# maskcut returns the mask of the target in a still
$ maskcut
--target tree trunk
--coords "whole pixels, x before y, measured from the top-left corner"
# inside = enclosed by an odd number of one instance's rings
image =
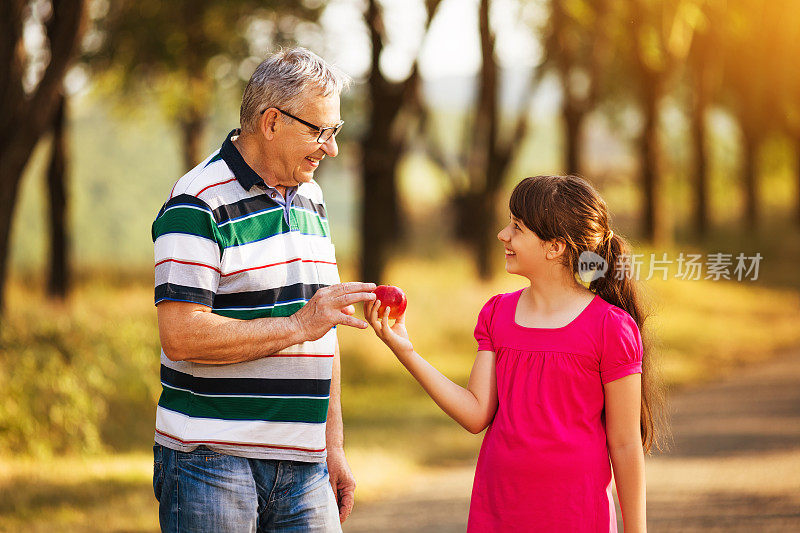
[[[693,152],[693,167],[692,172],[694,179],[694,229],[701,238],[707,234],[708,226],[708,160],[706,148],[707,131],[705,122],[706,102],[704,95],[698,93],[698,88],[696,85],[691,115],[691,125]]]
[[[510,151],[496,150],[492,155],[492,163],[486,177],[486,186],[464,192],[454,198],[458,227],[456,228],[457,238],[468,246],[473,255],[478,275],[481,279],[486,280],[490,279],[492,272],[492,256],[500,250],[496,237],[499,228],[497,222],[498,216],[496,207],[501,184],[510,163],[513,159]]]
[[[52,14],[46,25],[47,41],[49,45],[49,61],[36,88],[29,95],[24,91],[22,81],[25,74],[24,47],[21,42],[23,22],[26,2],[18,0],[0,2],[0,27],[4,36],[0,41],[0,129],[0,314],[4,308],[5,284],[8,271],[9,250],[11,229],[20,181],[26,165],[41,135],[50,128],[57,105],[64,73],[80,40],[85,12],[83,0],[63,0],[52,4]]]
[[[799,226],[800,224],[800,135],[797,135],[794,140],[795,144],[796,170],[796,220]]]
[[[472,188],[469,193],[470,199],[464,206],[472,209],[472,212],[462,212],[461,220],[472,219],[472,231],[467,235],[480,278],[486,280],[491,276],[491,241],[488,237],[495,225],[495,212],[493,199],[500,185],[508,160],[503,160],[499,153],[498,138],[499,109],[498,98],[498,69],[494,55],[495,37],[490,27],[489,12],[489,0],[481,0],[479,7],[479,24],[482,61],[480,75],[480,83],[475,122],[473,126],[473,137],[468,169]]]
[[[213,82],[205,75],[206,61],[201,51],[204,47],[203,20],[203,11],[187,1],[183,6],[181,26],[185,29],[188,46],[183,58],[185,65],[185,75],[188,83],[186,88],[188,99],[184,100],[178,113],[178,123],[181,131],[182,151],[184,166],[186,171],[195,167],[205,157],[202,151],[204,136],[210,108],[212,104]]]
[[[390,247],[397,241],[399,222],[399,203],[396,182],[396,169],[399,158],[399,147],[392,145],[384,128],[375,122],[373,117],[373,125],[363,144],[363,191],[361,221],[361,271],[362,281],[381,283]],[[378,101],[372,100],[374,107],[382,105]],[[379,110],[377,116],[382,114]]]
[[[478,212],[480,214],[481,226],[478,231],[477,248],[477,266],[478,274],[482,280],[486,280],[490,279],[492,272],[492,257],[501,252],[501,247],[496,237],[499,230],[497,223],[497,214],[496,207],[499,190],[495,188],[482,195],[481,195]]]
[[[456,237],[467,245],[472,253],[479,276],[485,280],[491,277],[492,256],[499,248],[495,239],[497,231],[497,199],[501,186],[518,147],[528,132],[528,114],[524,111],[517,117],[508,142],[499,142],[499,117],[498,70],[494,54],[495,37],[489,26],[489,0],[481,0],[479,10],[482,62],[474,125],[469,129],[472,133],[470,141],[466,146],[467,154],[464,158],[467,162],[466,169],[468,188],[457,193],[452,200],[457,219]]]
[[[494,244],[493,237],[496,233],[495,214],[494,208],[496,196],[483,191],[469,190],[455,197],[453,201],[456,212],[458,226],[456,230],[459,240],[467,245],[474,259],[477,272],[480,278],[485,280],[491,278],[491,257],[494,250],[492,246]]]
[[[656,245],[664,245],[668,239],[668,233],[664,219],[663,202],[664,193],[659,168],[658,111],[659,93],[657,75],[650,75],[644,84],[643,99],[644,126],[641,134],[639,143],[641,174],[644,198],[644,226],[646,238]]]
[[[567,6],[565,0],[551,0],[550,28],[552,32],[547,44],[551,48],[550,55],[555,63],[562,90],[561,114],[563,122],[563,169],[569,174],[577,174],[579,170],[579,160],[580,126],[583,115],[580,108],[581,104],[580,100],[575,94],[571,85],[570,75],[574,67],[580,60],[577,40],[573,34],[576,30],[570,23],[571,19],[567,13]]]
[[[565,104],[562,109],[562,115],[564,120],[565,130],[565,153],[566,173],[575,175],[579,173],[580,169],[580,143],[581,125],[584,113],[572,108],[569,104]]]
[[[479,221],[480,226],[476,234],[476,265],[479,277],[484,280],[488,280],[491,276],[492,270],[491,268],[492,264],[491,258],[494,250],[500,251],[500,246],[493,247],[494,242],[491,237],[495,232],[495,225],[494,221],[495,215],[495,204],[494,199],[496,195],[491,193],[480,196],[477,206],[476,217]]]
[[[385,28],[381,11],[376,0],[369,0],[365,16],[371,39],[371,65],[367,85],[371,111],[367,130],[361,142],[363,167],[362,178],[362,189],[363,193],[360,229],[361,245],[360,256],[361,280],[380,283],[383,277],[390,247],[399,241],[403,233],[399,196],[396,179],[397,167],[403,152],[405,140],[402,134],[395,131],[399,115],[406,104],[412,100],[417,89],[418,74],[416,62],[408,79],[400,83],[390,83],[381,73],[380,64]],[[426,31],[441,0],[427,0],[426,5],[427,14]]]
[[[395,175],[399,147],[392,145],[391,126],[398,112],[401,101],[398,96],[400,89],[386,80],[380,70],[380,56],[383,48],[382,35],[384,25],[380,9],[375,0],[370,0],[365,17],[370,29],[372,62],[368,80],[368,89],[371,108],[368,128],[361,143],[363,167],[362,178],[361,245],[361,280],[378,283],[382,281],[389,248],[396,238],[395,230],[399,225],[399,214]]]
[[[743,159],[742,174],[742,181],[744,189],[745,211],[745,226],[750,230],[755,230],[759,222],[757,179],[757,154],[759,143],[757,136],[752,132],[745,129],[742,140]],[[743,128],[749,128],[743,120],[742,124]]]
[[[205,116],[194,112],[190,111],[188,115],[179,121],[181,132],[182,152],[184,167],[186,171],[193,168],[202,160],[201,148],[205,130],[206,122]]]
[[[65,127],[66,97],[62,95],[54,119],[51,157],[47,177],[48,187],[50,234],[50,265],[47,289],[49,296],[60,299],[66,298],[70,283],[69,252],[67,230],[67,189],[66,185],[67,177],[67,133]]]
[[[19,179],[12,179],[21,173],[21,169],[17,171],[5,168],[7,165],[0,165],[0,181],[5,184],[0,190],[0,313],[4,310],[5,284],[7,277],[7,272],[9,259],[10,243],[10,236],[19,183]]]

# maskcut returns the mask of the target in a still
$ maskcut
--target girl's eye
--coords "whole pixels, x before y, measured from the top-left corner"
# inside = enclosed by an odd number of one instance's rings
[[[518,224],[515,223],[514,225],[515,229],[520,230],[521,230],[521,229]]]

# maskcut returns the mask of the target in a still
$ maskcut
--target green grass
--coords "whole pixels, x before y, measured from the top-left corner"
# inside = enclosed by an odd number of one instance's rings
[[[44,461],[17,457],[0,457],[0,531],[41,532],[74,532],[83,531],[132,532],[159,531],[157,505],[149,484],[152,478],[152,457],[138,451],[136,454],[120,454],[112,456],[66,457]]]

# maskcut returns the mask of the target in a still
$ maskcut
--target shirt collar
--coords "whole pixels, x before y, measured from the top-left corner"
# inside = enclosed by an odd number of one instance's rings
[[[266,184],[262,178],[249,166],[231,140],[232,137],[240,135],[241,130],[237,128],[231,131],[226,137],[220,149],[220,155],[225,162],[232,171],[240,184],[244,189],[248,191],[255,185],[266,189],[272,191],[277,189]],[[292,187],[286,187],[286,201],[290,202],[298,187],[293,185]]]
[[[237,136],[241,133],[241,129],[233,129],[226,137],[220,149],[220,155],[227,165],[233,172],[238,181],[244,189],[249,191],[253,185],[264,184],[263,179],[249,166],[231,140],[232,136]]]

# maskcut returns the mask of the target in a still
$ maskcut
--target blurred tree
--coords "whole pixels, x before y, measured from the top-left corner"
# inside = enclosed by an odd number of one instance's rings
[[[687,56],[696,26],[701,23],[702,19],[698,4],[702,1],[676,0],[630,0],[624,4],[625,13],[619,14],[619,20],[630,21],[629,30],[619,35],[622,40],[621,48],[625,53],[622,59],[628,64],[636,85],[634,93],[643,116],[643,127],[637,140],[644,205],[644,236],[655,244],[664,244],[672,238],[670,225],[666,217],[666,191],[660,166],[661,150],[658,132],[660,103],[678,67]]]
[[[51,297],[63,299],[67,296],[70,284],[70,268],[67,223],[67,159],[68,147],[66,121],[66,113],[67,97],[61,93],[52,125],[52,136],[50,162],[47,174],[47,181],[50,233],[50,247],[47,292]]]
[[[707,112],[710,105],[719,98],[722,85],[723,68],[722,53],[724,35],[723,24],[718,24],[726,19],[725,0],[708,0],[702,4],[694,37],[687,57],[690,93],[689,113],[692,149],[691,171],[693,190],[693,221],[694,231],[701,237],[706,234],[709,226],[709,157],[708,153]]]
[[[367,82],[368,99],[370,106],[366,130],[360,142],[363,161],[362,179],[363,191],[360,232],[361,238],[361,277],[365,280],[379,283],[382,278],[390,246],[398,240],[402,234],[396,176],[398,164],[405,150],[407,137],[414,123],[413,116],[419,107],[419,78],[418,65],[416,59],[407,78],[397,82],[389,81],[380,67],[380,60],[385,46],[389,39],[382,9],[377,0],[369,0],[364,15],[368,28],[371,45],[371,59]],[[426,32],[441,0],[425,0],[426,17],[424,23]]]
[[[571,174],[579,174],[582,139],[581,130],[586,114],[594,108],[598,100],[601,78],[608,63],[611,50],[608,33],[609,19],[609,0],[598,0],[591,2],[584,0],[550,0],[550,15],[544,40],[545,59],[540,72],[555,71],[560,81],[562,96],[561,112],[564,130],[564,159],[566,171]]]
[[[509,117],[501,117],[498,81],[499,70],[495,48],[496,36],[490,24],[490,0],[481,0],[479,4],[479,26],[481,57],[477,98],[474,112],[465,126],[463,146],[458,154],[446,153],[435,136],[431,132],[425,147],[432,160],[444,169],[452,181],[454,191],[452,201],[456,216],[456,237],[471,248],[480,278],[487,279],[491,276],[491,257],[496,230],[498,197],[501,185],[512,163],[528,132],[530,110],[528,105]],[[538,76],[534,68],[529,84]],[[526,87],[522,94],[530,94],[530,87]]]
[[[22,173],[39,139],[51,126],[58,108],[64,73],[78,47],[82,33],[85,8],[83,0],[62,0],[44,1],[4,0],[0,5],[0,109],[0,313],[3,308],[9,251],[11,225]],[[40,28],[42,32],[40,43],[33,37]]]
[[[776,101],[780,107],[777,111],[781,126],[791,140],[795,151],[795,214],[796,222],[800,225],[800,63],[796,60],[800,52],[800,11],[797,7],[796,0],[778,0],[772,4],[774,9],[781,13],[780,22],[778,26],[772,29],[775,40],[774,45],[779,52],[776,56],[780,64],[776,70],[777,80],[775,84],[777,91]]]
[[[742,163],[741,178],[744,191],[745,210],[744,214],[746,226],[753,231],[760,220],[758,178],[759,150],[768,134],[776,130],[775,119],[779,113],[775,90],[776,75],[780,65],[780,54],[776,53],[775,44],[776,31],[781,25],[781,20],[787,14],[776,5],[755,0],[734,0],[727,4],[728,20],[724,52],[726,101],[736,118],[741,130]]]
[[[211,108],[215,87],[215,75],[247,79],[249,72],[239,74],[242,61],[253,56],[253,69],[273,44],[289,41],[302,21],[315,20],[320,10],[320,4],[313,8],[310,3],[287,0],[174,0],[166,3],[159,0],[118,0],[104,3],[107,11],[98,21],[96,39],[99,45],[88,53],[86,59],[95,70],[107,74],[108,90],[121,93],[127,99],[142,93],[142,89],[156,89],[161,97],[161,106],[167,116],[176,121],[181,134],[184,168],[189,170],[200,161],[203,135]]]

